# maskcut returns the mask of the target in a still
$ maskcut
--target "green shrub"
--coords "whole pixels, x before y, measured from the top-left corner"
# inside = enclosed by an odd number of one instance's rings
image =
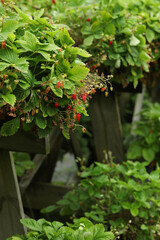
[[[24,226],[25,226],[32,231],[28,232],[25,236],[14,236],[7,239],[10,240],[52,240],[50,239],[59,240],[110,240],[115,239],[113,234],[114,233],[105,231],[104,227],[102,224],[98,224],[94,225],[92,222],[85,218],[80,218],[82,219],[76,219],[71,227],[64,226],[63,223],[55,221],[53,222],[46,221],[45,219],[38,219],[40,220],[36,221],[33,219],[25,219],[21,220]]]
[[[92,71],[99,70],[97,71],[115,75],[113,80],[123,83],[124,88],[129,82],[133,82],[136,87],[138,80],[142,78],[145,72],[149,72],[150,66],[150,62],[157,60],[160,55],[159,42],[160,24],[158,15],[160,8],[159,1],[150,0],[132,1],[111,0],[88,1],[84,0],[76,1],[66,1],[64,2],[57,0],[55,4],[51,4],[52,6],[45,10],[46,15],[50,17],[53,21],[67,24],[70,28],[70,33],[74,40],[76,45],[84,48],[92,54],[92,58],[88,59],[88,64]],[[34,0],[32,7],[38,1]]]
[[[43,213],[47,213],[59,207],[61,215],[66,215],[71,216],[74,218],[79,217],[84,215],[88,218],[95,222],[100,222],[118,231],[118,234],[121,234],[128,239],[144,240],[159,239],[160,229],[160,221],[159,217],[160,211],[160,198],[159,194],[160,186],[160,169],[157,165],[157,169],[150,174],[148,174],[145,167],[149,163],[145,162],[144,163],[127,161],[120,165],[112,162],[107,164],[97,163],[93,164],[88,168],[84,167],[82,172],[80,174],[81,180],[79,185],[65,195],[62,199],[58,201],[56,206],[54,205],[42,210]]]
[[[149,163],[148,164],[155,160],[159,162],[160,146],[160,104],[158,103],[153,103],[147,102],[143,108],[141,112],[141,117],[140,121],[136,122],[136,128],[133,130],[134,136],[133,135],[131,140],[130,138],[130,143],[127,155],[128,159],[139,160],[145,160]]]

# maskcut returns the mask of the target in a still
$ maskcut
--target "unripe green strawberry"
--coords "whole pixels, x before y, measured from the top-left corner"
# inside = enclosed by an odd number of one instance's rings
[[[19,81],[20,80],[15,79],[17,80],[14,80],[14,84],[17,85]]]

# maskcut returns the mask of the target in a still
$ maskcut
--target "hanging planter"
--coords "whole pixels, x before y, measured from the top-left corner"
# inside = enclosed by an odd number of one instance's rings
[[[69,139],[69,129],[75,128],[80,119],[82,114],[87,115],[86,109],[87,103],[86,101],[89,96],[85,85],[89,84],[90,78],[84,79],[88,75],[89,70],[81,60],[77,56],[86,58],[91,56],[88,52],[77,47],[73,47],[74,41],[70,36],[68,32],[63,25],[57,25],[43,17],[43,10],[36,11],[33,18],[27,15],[18,8],[14,6],[8,6],[1,12],[2,22],[2,28],[0,34],[0,40],[1,44],[0,51],[0,115],[1,127],[0,132],[1,136],[10,136],[14,135],[21,129],[34,132],[38,138],[42,138],[48,135],[53,126],[59,126],[64,136]]]

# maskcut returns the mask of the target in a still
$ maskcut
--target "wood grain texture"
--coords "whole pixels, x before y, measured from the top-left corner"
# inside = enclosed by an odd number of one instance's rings
[[[10,151],[24,152],[33,153],[48,154],[50,150],[49,140],[49,136],[43,139],[40,139],[30,132],[24,132],[23,130],[19,130],[15,135],[7,137],[0,137],[0,148],[3,149]]]
[[[24,218],[24,214],[22,204],[20,193],[17,180],[17,176],[16,176],[14,164],[12,156],[10,153],[4,150],[0,150],[0,240],[6,240],[6,238],[16,234],[22,234],[26,233],[20,221],[21,218]]]
[[[114,93],[110,93],[108,97],[105,97],[105,95],[101,93],[96,93],[90,103],[90,107],[91,119],[93,127],[94,140],[96,151],[97,156],[97,160],[101,162],[104,160],[104,151],[108,152],[109,151],[113,152],[112,153],[115,158],[115,162],[121,162],[125,160],[123,149],[122,138],[121,129],[121,125],[119,111],[115,94]]]
[[[49,183],[39,182],[32,182],[32,183],[28,188],[24,194],[23,197],[23,201],[24,207],[35,209],[37,209],[39,210],[50,205],[53,205],[65,195],[69,189],[69,188],[61,186],[56,186]],[[38,202],[37,200],[38,198]]]

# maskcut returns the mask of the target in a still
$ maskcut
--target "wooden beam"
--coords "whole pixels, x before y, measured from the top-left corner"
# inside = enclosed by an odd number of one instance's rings
[[[3,149],[10,151],[24,152],[33,153],[47,154],[50,152],[49,137],[48,135],[45,139],[40,139],[30,132],[26,132],[22,130],[19,130],[15,135],[7,137],[0,137],[0,148]]]
[[[32,169],[26,172],[21,179],[19,184],[21,195],[23,195],[23,194],[33,179],[35,175],[39,169],[41,165],[46,158],[48,156],[40,154],[36,154],[33,160],[33,162],[35,165],[36,166]]]
[[[20,193],[18,185],[17,178],[15,170],[14,163],[12,156],[9,152],[4,150],[0,150],[0,239],[2,240],[6,240],[6,238],[13,236],[11,235],[20,234],[24,234],[25,230],[20,221],[21,218],[24,218],[24,214],[22,204]]]
[[[57,127],[55,127],[52,132],[50,138],[50,154],[47,155],[47,159],[46,157],[42,164],[35,176],[35,181],[46,182],[50,182],[52,178],[55,166],[56,166],[56,162],[57,162],[60,149],[61,149],[64,138],[62,134],[60,129]]]
[[[68,188],[64,186],[56,186],[49,183],[37,182],[32,182],[32,183],[28,188],[24,194],[23,197],[23,203],[24,207],[35,209],[37,209],[39,210],[50,205],[52,205],[54,204],[59,200],[68,192],[69,188]]]

